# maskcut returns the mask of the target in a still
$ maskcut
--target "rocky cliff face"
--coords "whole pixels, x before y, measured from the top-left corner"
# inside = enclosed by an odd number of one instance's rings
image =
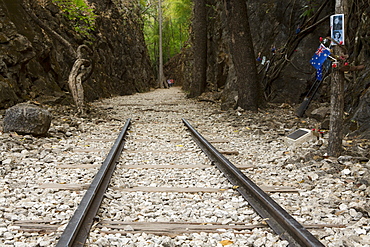
[[[290,1],[262,0],[260,1],[248,1],[249,17],[255,52],[255,57],[265,58],[265,63],[258,62],[259,80],[263,85],[265,98],[270,102],[280,103],[299,104],[310,88],[315,78],[315,69],[310,65],[309,61],[320,44],[319,37],[325,37],[330,36],[329,16],[334,13],[334,1],[312,1],[310,5],[305,1]],[[350,1],[351,12],[348,16],[348,41],[347,48],[353,65],[363,64],[368,66],[364,71],[346,73],[346,104],[345,111],[349,114],[348,119],[358,122],[362,134],[367,133],[363,128],[370,129],[370,120],[369,89],[370,85],[369,78],[369,26],[370,10],[369,3],[361,3],[354,1]],[[223,102],[222,109],[232,108],[235,104],[234,98],[237,94],[235,83],[236,79],[232,59],[229,53],[228,32],[226,26],[224,7],[222,1],[209,1],[208,17],[208,50],[207,91],[212,92]],[[176,58],[169,62],[166,72],[174,76],[188,91],[192,79],[192,75],[187,68],[191,63],[191,47]],[[318,103],[330,102],[330,77],[322,83],[316,99]],[[321,4],[325,4],[319,13]],[[271,52],[273,47],[276,52]]]
[[[94,68],[92,74],[88,80],[84,82],[85,100],[90,101],[103,97],[108,97],[112,95],[125,95],[148,90],[154,83],[154,79],[146,49],[139,19],[139,13],[132,2],[126,1],[126,5],[119,5],[110,0],[89,0],[88,2],[96,16],[94,26],[87,34],[78,33],[61,9],[50,0],[31,1],[31,8],[38,18],[70,43],[74,49],[83,44],[87,44],[93,52],[88,57],[93,63]],[[69,93],[67,79],[75,59],[67,51],[68,49],[51,34],[43,29],[33,21],[22,6],[23,0],[0,0],[0,108],[6,108],[20,102],[28,100],[34,100],[46,103],[71,103],[72,101]]]
[[[255,3],[251,3],[250,8],[252,9],[250,18],[251,30],[255,36],[254,41],[256,56],[265,57],[267,61],[270,61],[269,68],[261,62],[258,63],[261,81],[265,89],[265,97],[272,102],[280,102],[295,103],[300,102],[302,95],[305,93],[307,86],[315,75],[315,70],[309,63],[312,56],[318,47],[320,43],[319,37],[324,37],[329,36],[330,32],[329,17],[333,10],[334,6],[329,3],[334,1],[314,1],[310,4],[305,1],[286,1],[264,0],[260,7]],[[312,9],[312,13],[305,15],[305,6]],[[272,77],[272,80],[266,80],[263,75],[268,75]],[[308,28],[312,25],[316,25],[313,29]],[[322,3],[324,8],[319,12]],[[278,73],[275,79],[274,73]],[[322,20],[322,24],[317,24]],[[271,51],[276,48],[275,52]],[[315,18],[315,11],[317,15]]]
[[[265,95],[268,101],[275,102],[282,102],[295,103],[299,102],[302,96],[307,89],[308,82],[312,80],[315,72],[314,68],[310,66],[309,61],[319,45],[319,37],[329,35],[329,16],[333,8],[329,3],[325,6],[324,10],[314,19],[318,21],[324,18],[324,22],[303,35],[297,31],[308,27],[309,24],[315,24],[314,21],[306,23],[309,18],[302,15],[304,7],[308,1],[288,1],[264,0],[256,2],[248,2],[249,16],[249,20],[253,39],[256,58],[266,59],[266,63],[258,62],[259,79],[263,85],[267,90]],[[213,91],[223,91],[223,99],[225,109],[232,106],[236,92],[234,87],[236,80],[232,59],[229,53],[228,31],[226,26],[224,5],[219,1],[210,1],[209,15],[208,32],[209,41],[208,44],[208,65],[207,78],[208,90]],[[278,75],[268,82],[265,80],[271,78],[265,78],[266,70],[272,71],[276,71]],[[307,26],[302,26],[305,22]],[[273,47],[276,52],[272,52]],[[267,68],[267,62],[270,62]],[[319,4],[314,7],[318,8]]]

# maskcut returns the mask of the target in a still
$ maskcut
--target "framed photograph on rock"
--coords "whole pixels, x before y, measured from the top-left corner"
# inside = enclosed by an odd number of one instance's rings
[[[344,14],[335,14],[337,15],[332,15],[330,18],[330,24],[331,34],[331,38],[336,41],[336,42],[342,44],[343,46],[345,41],[344,34]],[[336,45],[336,43],[332,41],[332,45]]]

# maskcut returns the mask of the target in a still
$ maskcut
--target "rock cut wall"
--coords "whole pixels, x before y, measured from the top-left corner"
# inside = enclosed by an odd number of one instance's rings
[[[259,1],[247,1],[249,14],[249,20],[255,51],[254,55],[257,59],[259,52],[261,57],[266,57],[266,61],[271,61],[271,65],[278,60],[277,57],[282,61],[286,57],[283,68],[276,79],[271,83],[269,91],[268,100],[274,102],[281,102],[296,103],[300,101],[307,88],[307,82],[312,79],[315,73],[314,67],[310,67],[309,61],[319,44],[319,37],[328,35],[329,25],[329,19],[327,18],[326,22],[319,25],[303,37],[298,37],[297,32],[298,27],[303,24],[309,17],[301,17],[304,6],[307,5],[307,1],[290,1],[263,0]],[[210,0],[208,3],[208,48],[207,91],[217,91],[222,92],[222,100],[224,109],[232,107],[235,103],[234,99],[237,94],[236,81],[237,80],[234,69],[233,60],[230,53],[228,29],[226,23],[226,16],[223,1]],[[192,79],[190,75],[176,75],[183,81],[188,82],[184,85],[186,90]],[[329,15],[331,11],[330,4],[324,9],[317,18],[319,19]],[[261,81],[266,67],[258,63],[259,79]],[[187,61],[183,63],[171,61],[175,64],[181,64],[182,67],[187,65]],[[276,50],[276,57],[271,51],[273,46]],[[175,68],[179,71],[188,71],[185,69],[181,69]],[[173,73],[168,68],[168,74]],[[186,55],[186,58],[191,57],[191,55]]]
[[[38,18],[70,43],[74,49],[83,44],[88,44],[94,53],[88,58],[93,61],[94,69],[90,78],[84,82],[85,100],[89,101],[113,95],[124,95],[148,90],[154,84],[154,77],[144,41],[139,13],[134,7],[134,3],[127,0],[125,6],[118,5],[110,0],[88,0],[87,2],[96,16],[94,29],[86,36],[79,34],[59,7],[50,0],[30,1],[31,8]],[[23,101],[34,100],[43,103],[72,103],[67,84],[68,76],[74,62],[67,50],[55,37],[43,29],[33,21],[22,6],[22,0],[0,0],[0,108],[6,108]]]
[[[319,38],[330,36],[330,15],[334,14],[334,1],[310,1],[309,5],[305,0],[291,1],[262,0],[258,1],[246,1],[249,13],[249,20],[254,46],[256,60],[260,52],[261,58],[266,57],[266,61],[271,61],[269,68],[258,61],[259,80],[265,89],[265,96],[269,102],[294,104],[299,105],[308,92],[315,80],[315,70],[310,64],[310,60],[320,44]],[[368,1],[362,1],[350,0],[351,11],[347,16],[348,22],[346,46],[350,57],[351,65],[365,65],[365,70],[356,72],[346,73],[346,81],[345,110],[347,114],[347,122],[354,121],[358,124],[358,130],[354,133],[369,139],[370,133],[370,89],[369,77],[370,37],[369,32],[370,6]],[[223,1],[208,0],[208,44],[207,93],[212,94],[222,102],[222,109],[226,110],[235,107],[235,96],[237,96],[236,77],[232,58],[229,51],[229,37],[225,19],[225,11]],[[189,90],[192,81],[191,60],[193,56],[191,48],[186,48],[182,54],[172,59],[166,67],[166,72],[179,81],[185,90]],[[326,78],[322,83],[315,98],[315,102],[330,104],[330,78]],[[272,75],[272,70],[282,68],[275,78],[268,84],[264,79]],[[315,20],[310,19],[324,2],[325,4],[320,13]],[[271,49],[275,47],[275,54]],[[309,31],[303,32],[307,27]]]

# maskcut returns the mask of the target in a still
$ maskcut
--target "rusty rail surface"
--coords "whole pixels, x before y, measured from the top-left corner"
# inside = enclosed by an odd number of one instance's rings
[[[100,169],[94,178],[90,186],[86,192],[79,205],[60,238],[56,246],[61,247],[74,246],[72,247],[84,246],[86,240],[89,234],[94,219],[102,201],[106,190],[109,184],[112,175],[115,169],[117,161],[118,161],[124,147],[124,139],[130,124],[131,119],[128,119],[125,124],[111,149]]]
[[[247,177],[234,165],[220,153],[201,135],[194,129],[186,119],[182,119],[183,122],[189,130],[195,141],[211,160],[233,185],[236,186],[239,192],[265,221],[281,239],[286,240],[290,243],[289,246],[321,247],[325,246],[290,215],[266,193]]]

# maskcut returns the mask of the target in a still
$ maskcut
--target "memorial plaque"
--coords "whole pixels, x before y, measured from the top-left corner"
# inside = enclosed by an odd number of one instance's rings
[[[303,136],[304,135],[310,132],[307,131],[302,129],[300,129],[296,131],[287,136],[287,138],[290,138],[296,140]]]
[[[294,147],[303,143],[306,142],[313,140],[313,135],[311,130],[307,129],[303,129],[301,128],[288,135],[285,139],[286,144],[291,147]]]

